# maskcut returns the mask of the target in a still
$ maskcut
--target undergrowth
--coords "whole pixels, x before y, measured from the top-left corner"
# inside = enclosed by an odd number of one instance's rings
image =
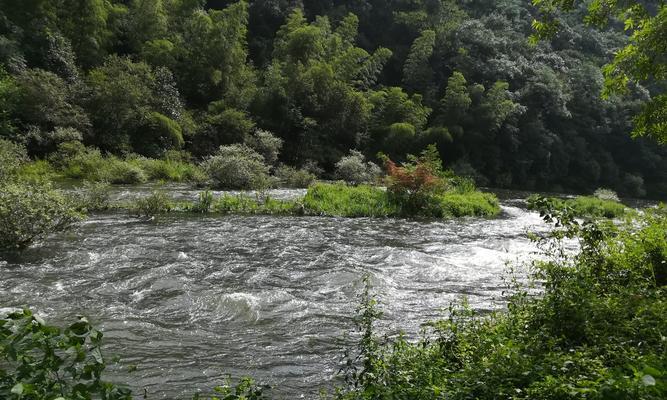
[[[604,220],[580,223],[570,208],[543,201],[542,217],[557,228],[548,234],[533,238],[544,252],[543,259],[532,264],[532,277],[542,294],[536,295],[523,286],[513,285],[508,286],[507,310],[481,316],[465,305],[452,306],[448,318],[428,324],[428,332],[415,342],[402,337],[388,338],[377,333],[374,324],[380,316],[376,299],[366,294],[360,314],[358,347],[348,355],[342,370],[348,384],[335,395],[339,399],[591,399],[638,399],[655,400],[667,398],[667,262],[667,210],[663,208],[629,216],[618,226]],[[577,255],[565,251],[565,240],[577,240],[581,248]]]

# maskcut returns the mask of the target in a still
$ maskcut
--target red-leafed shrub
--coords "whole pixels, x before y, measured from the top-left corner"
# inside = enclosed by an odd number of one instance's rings
[[[417,214],[432,215],[437,214],[436,210],[438,201],[434,197],[447,191],[448,187],[447,181],[443,177],[442,165],[436,147],[431,145],[418,156],[410,156],[409,161],[399,166],[386,156],[382,156],[387,174],[386,183],[388,192],[393,200],[400,205],[403,213],[412,215]]]

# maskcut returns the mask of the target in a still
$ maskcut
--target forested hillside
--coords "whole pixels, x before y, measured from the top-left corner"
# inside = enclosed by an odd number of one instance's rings
[[[600,99],[603,81],[600,69],[627,40],[620,26],[611,25],[607,31],[594,30],[581,23],[585,10],[570,15],[555,37],[532,46],[529,41],[536,12],[529,0],[344,0],[338,1],[304,0],[211,1],[193,0],[0,0],[0,137],[24,144],[34,158],[42,158],[74,141],[117,155],[137,154],[158,158],[173,150],[186,151],[198,160],[215,152],[220,145],[250,142],[267,130],[285,141],[280,161],[297,167],[316,163],[327,172],[352,148],[373,157],[379,150],[398,160],[435,142],[446,165],[460,174],[473,176],[480,185],[538,190],[591,191],[600,186],[614,189],[627,196],[667,196],[667,150],[650,139],[631,139],[632,119],[644,101],[663,89],[661,81],[645,87],[634,85],[627,96]]]

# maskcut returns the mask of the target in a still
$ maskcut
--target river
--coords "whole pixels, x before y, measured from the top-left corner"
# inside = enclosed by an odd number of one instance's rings
[[[537,213],[527,211],[521,199],[506,193],[500,217],[493,219],[464,219],[439,222],[390,219],[249,216],[171,216],[152,222],[141,222],[122,214],[97,214],[80,223],[69,233],[56,235],[22,253],[0,262],[0,305],[5,308],[30,307],[52,323],[72,322],[76,315],[85,315],[105,333],[105,353],[120,356],[120,365],[111,368],[111,380],[128,381],[138,396],[146,389],[151,399],[189,399],[197,389],[210,389],[227,376],[249,375],[272,386],[271,393],[283,398],[317,398],[318,390],[331,386],[348,339],[344,335],[351,330],[364,275],[370,275],[374,293],[378,293],[384,315],[380,329],[393,334],[401,330],[414,337],[425,321],[443,317],[449,304],[466,298],[474,308],[484,312],[503,306],[504,275],[507,262],[516,265],[532,257],[537,248],[526,238],[526,232],[546,230]],[[287,198],[303,192],[282,191],[274,196]],[[129,197],[137,191],[119,191],[117,197]],[[137,365],[137,371],[126,373],[128,365]],[[193,197],[193,193],[182,191],[180,196]]]

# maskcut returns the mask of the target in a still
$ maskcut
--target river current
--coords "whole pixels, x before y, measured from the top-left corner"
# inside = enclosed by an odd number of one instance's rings
[[[405,332],[414,338],[425,321],[445,317],[448,304],[465,299],[480,312],[503,307],[504,278],[507,264],[518,265],[533,256],[536,249],[525,233],[547,229],[536,213],[527,211],[523,202],[510,196],[502,201],[503,213],[496,219],[464,219],[435,222],[391,219],[247,216],[204,217],[171,216],[152,222],[139,221],[123,214],[97,214],[78,224],[72,232],[53,236],[23,253],[0,261],[0,306],[9,309],[29,306],[51,323],[64,324],[83,314],[105,333],[105,354],[120,356],[120,363],[109,371],[111,380],[129,382],[138,396],[146,389],[150,399],[190,399],[195,391],[221,384],[227,373],[233,376],[249,375],[272,386],[271,393],[282,398],[317,398],[319,390],[333,385],[343,351],[350,342],[345,333],[351,331],[364,275],[368,274],[385,314],[379,326],[387,333]],[[298,191],[282,191],[273,195],[284,198],[303,194]],[[127,366],[136,364],[137,370],[129,374]],[[118,192],[117,197],[131,196],[131,192]]]

